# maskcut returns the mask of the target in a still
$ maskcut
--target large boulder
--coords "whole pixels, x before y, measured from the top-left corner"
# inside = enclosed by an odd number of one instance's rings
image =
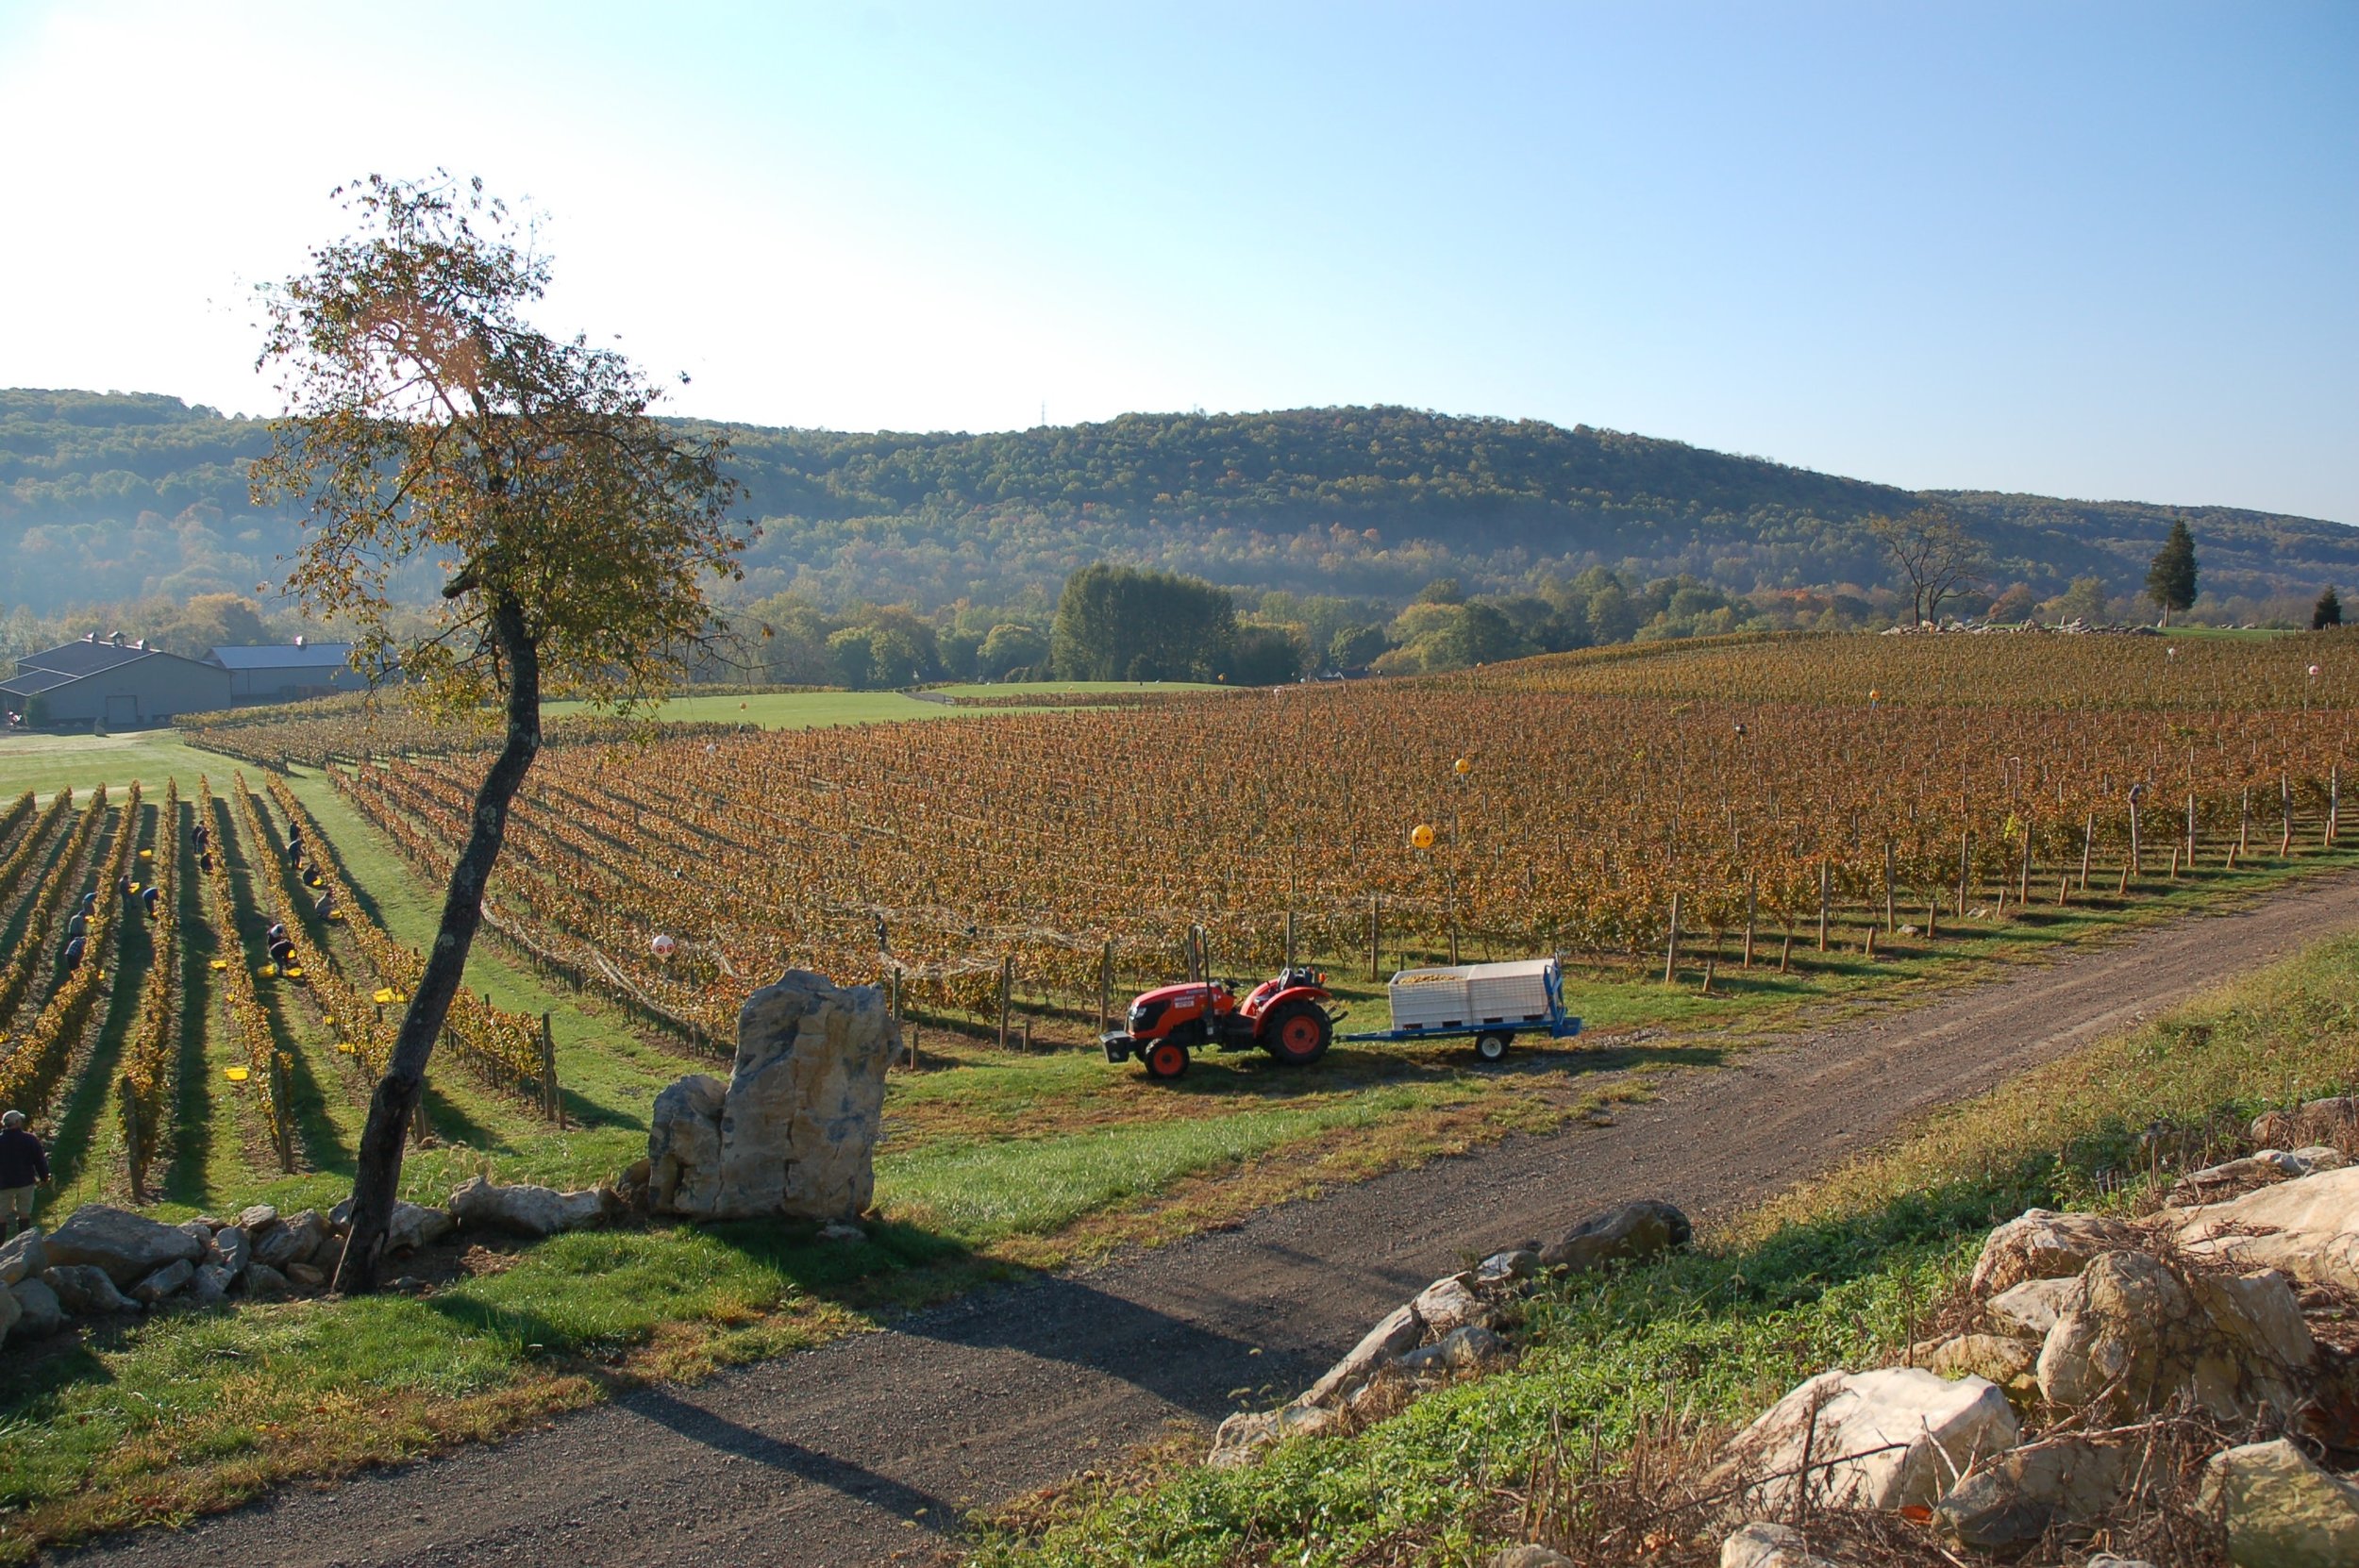
[[[1818,1375],[1797,1387],[1733,1441],[1707,1483],[1714,1490],[1732,1487],[1748,1513],[1790,1514],[1803,1485],[1814,1501],[1881,1510],[1933,1504],[1952,1478],[1983,1460],[2016,1445],[2020,1426],[2002,1391],[1980,1376],[1949,1381],[1923,1369],[1897,1368],[1858,1374],[1839,1370]]]
[[[539,1239],[598,1223],[609,1217],[607,1198],[595,1189],[566,1193],[533,1185],[501,1186],[477,1176],[456,1190],[449,1200],[448,1210],[460,1226],[472,1229],[494,1229]]]
[[[439,1243],[450,1234],[457,1224],[446,1209],[397,1201],[389,1219],[386,1244],[387,1253],[411,1251]],[[341,1259],[340,1250],[330,1247],[323,1263],[330,1265]],[[291,1279],[301,1279],[299,1266],[292,1266],[286,1271]]]
[[[1291,1404],[1277,1410],[1235,1413],[1223,1421],[1216,1431],[1213,1444],[1205,1462],[1213,1469],[1238,1468],[1256,1463],[1267,1447],[1290,1436],[1319,1436],[1335,1427],[1343,1418],[1332,1410]]]
[[[27,1277],[38,1278],[49,1265],[42,1233],[37,1229],[25,1229],[0,1246],[0,1287],[11,1286]]]
[[[1828,1560],[1809,1552],[1807,1539],[1800,1529],[1781,1523],[1752,1522],[1740,1526],[1723,1540],[1718,1560],[1719,1568],[1835,1568]]]
[[[20,1339],[41,1337],[57,1332],[63,1325],[65,1314],[59,1298],[52,1289],[40,1278],[25,1278],[8,1288],[21,1313],[14,1331]]]
[[[2317,1346],[2288,1277],[2272,1270],[2242,1275],[2195,1271],[2186,1276],[2190,1293],[2207,1321],[2205,1336],[2198,1350],[2193,1380],[2197,1399],[2223,1421],[2244,1420],[2267,1406],[2283,1416],[2291,1416],[2303,1402],[2310,1373],[2317,1360]]]
[[[2283,1150],[2266,1149],[2256,1154],[2184,1174],[2174,1184],[2164,1200],[2170,1207],[2190,1207],[2228,1201],[2258,1189],[2309,1175],[2310,1162]]]
[[[2359,1157],[2359,1099],[2349,1095],[2312,1100],[2292,1110],[2267,1112],[2252,1123],[2251,1133],[2256,1146],[2297,1149],[2311,1145],[2332,1146],[2346,1156]]]
[[[2346,1568],[2359,1561],[2359,1488],[2316,1465],[2289,1440],[2234,1447],[2214,1456],[2204,1468],[2198,1507],[2225,1525],[2230,1560],[2241,1568]]]
[[[1616,1206],[1582,1221],[1562,1239],[1541,1250],[1538,1260],[1544,1267],[1564,1267],[1577,1274],[1614,1262],[1638,1260],[1689,1243],[1693,1229],[1686,1216],[1671,1204],[1657,1200],[1638,1200]]]
[[[1989,1298],[2028,1280],[2077,1276],[2091,1259],[2104,1253],[2128,1249],[2139,1244],[2137,1233],[2123,1222],[2101,1216],[2033,1209],[1991,1231],[1970,1278],[1970,1292],[1979,1298]]]
[[[86,1317],[137,1310],[139,1305],[124,1295],[103,1270],[92,1265],[65,1265],[50,1268],[41,1278],[56,1294],[65,1311],[75,1317]]]
[[[899,1044],[899,1032],[878,987],[839,987],[809,971],[789,971],[778,983],[752,993],[740,1011],[738,1048],[729,1081],[716,1097],[714,1080],[701,1075],[679,1080],[659,1093],[650,1126],[649,1153],[654,1208],[699,1219],[731,1219],[778,1215],[828,1221],[855,1220],[873,1201],[873,1152],[881,1119],[886,1064]]]
[[[2069,1531],[2090,1525],[2120,1501],[2135,1472],[2140,1451],[2125,1443],[2100,1443],[2067,1436],[2016,1448],[1973,1472],[1949,1489],[1933,1510],[1933,1525],[1952,1541],[1977,1552],[2012,1554],[2053,1530]]]
[[[2110,1414],[2132,1420],[2157,1408],[2189,1380],[2200,1336],[2200,1311],[2183,1280],[2161,1261],[2142,1252],[2125,1251],[2103,1255],[2090,1263],[2066,1299],[2057,1322],[2045,1339],[2036,1367],[2042,1395],[2052,1404],[2073,1409],[2100,1404]]]
[[[1382,1367],[1417,1346],[1425,1327],[1413,1302],[1397,1309],[1375,1326],[1344,1357],[1295,1402],[1298,1407],[1325,1407],[1340,1401],[1366,1382]]]
[[[127,1288],[170,1263],[183,1260],[192,1264],[202,1256],[205,1245],[186,1231],[109,1206],[92,1204],[80,1207],[44,1241],[48,1266],[88,1264],[101,1268],[119,1288]]]
[[[196,1265],[183,1258],[165,1263],[136,1283],[129,1292],[136,1300],[152,1307],[182,1291],[192,1283],[196,1275]]]
[[[2038,1343],[2053,1326],[2077,1281],[2076,1277],[2030,1279],[2000,1292],[1984,1303],[1985,1315],[1999,1332]]]
[[[1427,1337],[1447,1336],[1469,1325],[1489,1326],[1493,1315],[1490,1308],[1469,1289],[1464,1277],[1454,1276],[1436,1280],[1411,1303]]]
[[[2359,1164],[2268,1186],[2228,1202],[2164,1212],[2180,1246],[2198,1259],[2221,1262],[2245,1271],[2275,1269],[2304,1281],[2359,1291]]]

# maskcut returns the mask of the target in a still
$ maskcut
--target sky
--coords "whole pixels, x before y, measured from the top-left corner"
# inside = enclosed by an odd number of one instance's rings
[[[455,172],[533,208],[556,273],[542,322],[609,338],[675,386],[673,410],[750,423],[854,428],[1001,430],[1153,411],[1377,403],[1619,428],[1894,484],[2248,507],[2359,523],[2359,3],[1585,4],[227,4],[0,0],[0,384],[164,392],[236,412],[276,411],[259,376],[254,292],[347,225],[328,191],[357,175]]]

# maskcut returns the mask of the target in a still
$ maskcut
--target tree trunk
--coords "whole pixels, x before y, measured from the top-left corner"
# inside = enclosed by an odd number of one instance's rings
[[[506,742],[479,787],[466,842],[454,864],[436,937],[406,1010],[384,1076],[375,1089],[359,1150],[348,1236],[333,1282],[334,1290],[350,1295],[375,1290],[402,1167],[403,1137],[422,1094],[426,1069],[463,976],[471,945],[480,923],[483,892],[503,843],[509,809],[541,745],[540,688],[537,647],[527,627],[521,605],[504,598],[493,607],[492,630],[508,677]]]

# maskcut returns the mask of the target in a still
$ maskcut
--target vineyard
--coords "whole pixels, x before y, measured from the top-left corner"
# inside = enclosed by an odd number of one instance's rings
[[[907,1010],[987,1021],[1012,996],[1042,1014],[1090,1020],[1130,981],[1182,972],[1191,941],[1205,941],[1223,973],[1263,971],[1292,953],[1347,971],[1454,954],[1558,953],[1603,961],[1687,953],[1742,965],[1764,936],[1818,950],[1938,933],[1944,921],[2131,894],[2138,882],[2317,849],[2336,841],[2359,666],[2353,641],[2174,645],[2147,639],[1861,639],[1538,659],[1476,678],[1293,689],[1110,710],[1009,714],[986,725],[898,725],[813,734],[736,734],[552,749],[532,773],[494,886],[492,926],[533,960],[692,1034],[723,1039],[751,981],[792,965],[896,984]],[[424,876],[439,876],[461,831],[479,760],[456,753],[343,771],[338,783]],[[1967,689],[1983,701],[1931,701]]]

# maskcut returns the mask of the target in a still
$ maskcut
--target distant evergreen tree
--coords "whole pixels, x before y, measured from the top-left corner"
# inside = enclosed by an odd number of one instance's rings
[[[2326,629],[2339,626],[2342,623],[2342,611],[2335,590],[2331,584],[2324,591],[2314,607],[2312,629]]]
[[[2157,605],[2163,625],[2167,626],[2171,611],[2190,609],[2196,599],[2199,565],[2192,538],[2183,522],[2174,522],[2163,547],[2152,559],[2146,582],[2147,593]]]
[[[1229,592],[1202,580],[1168,573],[1099,563],[1074,574],[1064,585],[1050,633],[1050,658],[1058,676],[1064,679],[1114,680],[1209,679],[1224,672],[1235,631],[1235,610]]]

